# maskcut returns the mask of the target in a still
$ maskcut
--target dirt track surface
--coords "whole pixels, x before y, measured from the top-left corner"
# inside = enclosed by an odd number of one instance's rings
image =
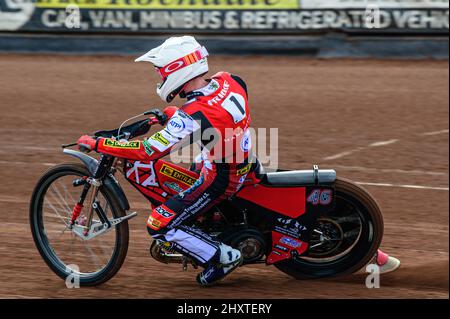
[[[122,182],[131,203],[140,214],[130,222],[130,244],[128,256],[120,272],[106,284],[96,288],[67,289],[63,281],[54,275],[42,260],[33,243],[28,222],[28,206],[33,188],[38,178],[51,164],[74,161],[61,153],[60,144],[75,141],[80,134],[117,126],[123,119],[154,106],[163,106],[155,93],[156,76],[150,66],[133,63],[131,58],[39,56],[20,56],[0,55],[0,131],[2,138],[0,149],[0,298],[71,297],[183,298],[448,298],[449,246],[449,211],[448,170],[449,145],[448,62],[422,61],[306,60],[293,57],[213,57],[210,61],[214,71],[225,70],[242,76],[248,84],[254,127],[279,127],[279,167],[305,169],[317,162],[323,168],[336,168],[337,174],[360,182],[384,184],[375,186],[365,186],[378,201],[384,214],[385,232],[382,249],[403,261],[399,271],[381,276],[381,289],[366,289],[364,273],[332,280],[296,281],[274,268],[261,265],[240,268],[218,287],[202,289],[194,281],[197,271],[182,272],[179,265],[163,265],[151,259],[148,253],[150,239],[145,228],[147,213],[145,200],[126,184]],[[398,187],[394,185],[426,186],[431,188]]]

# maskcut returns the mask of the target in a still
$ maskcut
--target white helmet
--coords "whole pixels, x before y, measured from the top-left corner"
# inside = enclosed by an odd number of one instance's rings
[[[170,102],[182,91],[186,83],[192,79],[208,72],[208,64],[207,59],[208,53],[205,47],[201,46],[192,36],[183,36],[181,37],[172,37],[168,39],[161,45],[151,50],[134,61],[136,62],[145,61],[150,62],[155,66],[163,81],[157,85],[157,93],[163,101]]]

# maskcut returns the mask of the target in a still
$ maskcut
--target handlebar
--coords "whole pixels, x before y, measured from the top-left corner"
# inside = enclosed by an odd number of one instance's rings
[[[62,144],[61,147],[64,148],[75,146],[78,144],[76,143],[70,143],[68,144]]]
[[[95,138],[105,137],[106,138],[114,138],[118,140],[124,139],[131,139],[136,137],[141,136],[147,133],[153,125],[158,124],[164,125],[168,119],[166,114],[158,109],[152,109],[145,112],[141,115],[153,115],[155,116],[146,119],[137,121],[127,126],[111,130],[104,130],[96,131],[93,136]],[[70,143],[68,144],[62,144],[61,147],[64,148],[75,146],[78,144],[76,143]],[[84,152],[88,152],[90,150],[80,147],[80,151]]]

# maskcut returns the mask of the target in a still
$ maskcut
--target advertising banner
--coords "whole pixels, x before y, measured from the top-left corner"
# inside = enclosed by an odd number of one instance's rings
[[[374,32],[396,31],[394,32],[447,33],[449,27],[448,0],[280,0],[0,0],[0,31],[74,32],[79,33],[175,33],[188,31],[198,33],[251,34],[257,33],[274,34],[286,33],[306,34],[319,31]]]

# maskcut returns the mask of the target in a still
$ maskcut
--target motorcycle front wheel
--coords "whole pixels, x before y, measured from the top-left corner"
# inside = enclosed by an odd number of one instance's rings
[[[336,205],[334,210],[319,217],[315,228],[312,233],[307,253],[275,264],[279,270],[297,279],[308,279],[332,277],[353,273],[365,266],[374,256],[381,243],[383,235],[383,220],[381,212],[375,200],[366,190],[347,179],[339,178],[335,181],[336,191]]]
[[[31,230],[35,244],[41,256],[52,271],[61,278],[73,285],[79,283],[80,286],[94,286],[105,282],[110,279],[119,271],[125,259],[128,250],[129,230],[127,220],[115,226],[108,231],[89,240],[85,240],[73,232],[69,227],[69,222],[71,218],[73,209],[81,193],[83,186],[74,186],[73,182],[83,176],[90,176],[87,170],[82,164],[60,164],[48,170],[37,183],[31,198],[29,215]],[[114,196],[105,186],[100,186],[97,199],[108,219],[123,217],[126,213],[120,206]],[[81,225],[86,217],[88,207],[86,200],[85,206],[75,222]],[[101,223],[94,211],[93,223]],[[92,187],[87,196],[89,199]]]

